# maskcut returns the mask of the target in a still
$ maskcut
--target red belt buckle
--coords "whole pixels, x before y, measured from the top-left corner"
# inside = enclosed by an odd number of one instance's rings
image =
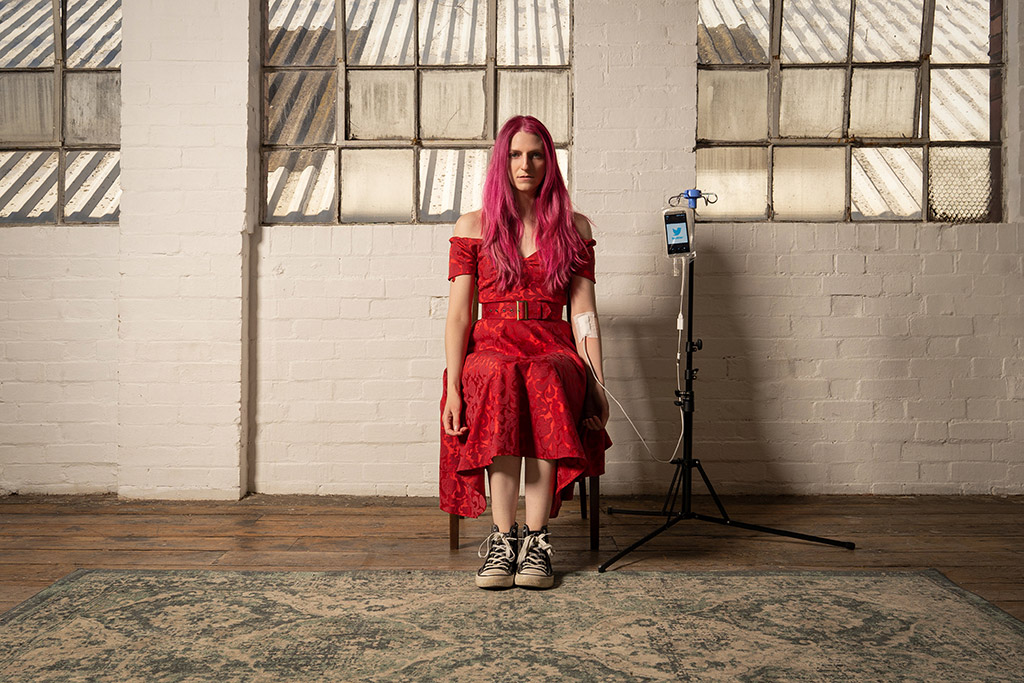
[[[528,305],[526,301],[520,301],[516,300],[516,321],[528,320]]]

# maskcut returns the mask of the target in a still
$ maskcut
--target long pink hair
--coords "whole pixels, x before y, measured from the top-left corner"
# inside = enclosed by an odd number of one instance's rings
[[[524,227],[519,213],[509,172],[510,143],[516,133],[524,132],[536,135],[542,140],[546,165],[544,177],[535,197],[536,237],[537,257],[541,262],[545,281],[549,290],[554,292],[567,287],[574,266],[583,263],[585,244],[575,227],[573,207],[558,165],[553,141],[549,132],[539,120],[530,116],[514,116],[503,125],[496,138],[484,185],[482,215],[482,248],[487,251],[498,271],[498,283],[501,288],[508,289],[520,283],[525,265],[519,247]]]

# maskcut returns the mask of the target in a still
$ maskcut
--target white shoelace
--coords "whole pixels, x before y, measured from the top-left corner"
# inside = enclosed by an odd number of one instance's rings
[[[515,560],[515,554],[508,539],[505,534],[499,531],[491,533],[481,544],[478,550],[478,557],[487,559],[479,572],[485,572],[491,569],[498,569],[507,570],[507,564]]]
[[[554,553],[554,548],[547,542],[547,534],[531,534],[524,537],[518,561],[520,573],[526,573],[523,571],[538,570],[546,575],[549,571],[550,561],[550,555]]]

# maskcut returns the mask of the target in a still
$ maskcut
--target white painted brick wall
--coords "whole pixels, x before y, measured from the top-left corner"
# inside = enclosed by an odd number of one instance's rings
[[[117,226],[7,226],[0,229],[0,348],[0,490],[43,493],[108,492],[116,490],[117,350],[116,338]]]
[[[122,198],[118,311],[119,322],[118,493],[128,497],[237,498],[245,493],[243,316],[247,303],[243,272],[252,204],[247,194],[251,117],[250,38],[255,5],[247,0],[188,0],[172,3],[152,0],[128,3],[124,7],[122,90]]]

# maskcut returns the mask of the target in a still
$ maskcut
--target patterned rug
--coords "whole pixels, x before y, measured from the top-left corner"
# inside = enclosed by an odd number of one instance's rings
[[[0,681],[556,681],[726,680],[731,681],[1024,681],[1024,623],[952,584],[939,573],[744,572],[567,574],[554,590],[486,592],[473,588],[471,572],[367,571],[334,573],[79,570],[0,617]]]

